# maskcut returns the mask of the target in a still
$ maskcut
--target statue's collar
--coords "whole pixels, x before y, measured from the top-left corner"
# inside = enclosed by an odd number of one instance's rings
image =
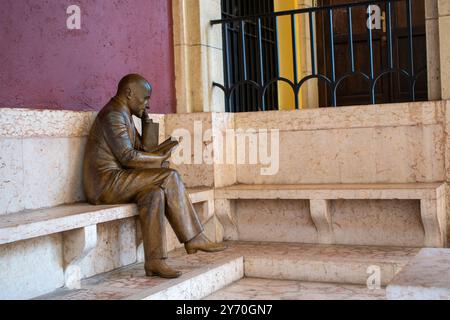
[[[115,104],[115,105],[120,107],[125,111],[131,116],[131,113],[124,100],[119,97],[115,96],[112,99],[111,97],[111,102]]]

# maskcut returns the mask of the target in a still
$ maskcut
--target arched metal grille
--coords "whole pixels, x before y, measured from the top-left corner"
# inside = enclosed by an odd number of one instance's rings
[[[400,78],[406,79],[406,88],[407,101],[417,101],[416,86],[419,79],[426,80],[426,66],[420,69],[415,62],[414,37],[412,18],[413,10],[412,0],[379,0],[365,1],[279,12],[273,12],[273,1],[253,0],[222,0],[223,19],[211,21],[211,25],[222,24],[224,56],[224,84],[213,83],[223,90],[225,97],[226,112],[259,111],[278,109],[277,94],[277,86],[281,81],[291,88],[295,98],[295,108],[299,109],[299,92],[307,81],[314,79],[325,84],[330,106],[338,106],[338,89],[349,77],[359,77],[367,86],[367,94],[372,105],[377,103],[376,89],[385,78],[393,74]],[[385,33],[386,49],[382,54],[387,56],[387,64],[381,68],[374,68],[374,31],[367,27],[366,38],[368,70],[358,70],[355,66],[354,34],[352,28],[355,10],[362,7],[371,13],[371,6],[382,6],[386,13],[384,19],[386,29]],[[291,23],[293,70],[293,80],[280,76],[279,64],[278,21],[280,17],[290,17]],[[336,60],[343,57],[336,57],[335,46],[334,13],[345,11],[348,28],[348,52],[344,53],[348,62],[348,69],[340,75],[336,73]],[[300,14],[309,23],[310,55],[311,73],[298,79],[297,42],[300,38],[295,24]],[[404,42],[401,48],[393,45],[393,6],[402,3],[405,20]],[[325,41],[327,49],[327,65],[321,73],[317,60],[317,41]],[[315,33],[317,23],[316,18],[320,15],[323,28],[327,28],[327,37],[319,40]],[[394,50],[406,52],[407,58],[400,61],[394,60]],[[255,4],[267,5],[256,10]]]

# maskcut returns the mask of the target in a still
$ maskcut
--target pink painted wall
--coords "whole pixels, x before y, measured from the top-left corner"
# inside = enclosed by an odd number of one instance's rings
[[[151,111],[155,113],[164,113],[175,112],[175,97],[171,5],[171,0],[2,0],[0,6],[0,107],[13,107],[83,110],[99,110],[115,92],[117,83],[122,76],[129,73],[140,73],[152,83],[154,90],[151,102]],[[66,11],[68,6],[75,4],[81,8],[81,30],[67,30],[66,25],[67,16]]]

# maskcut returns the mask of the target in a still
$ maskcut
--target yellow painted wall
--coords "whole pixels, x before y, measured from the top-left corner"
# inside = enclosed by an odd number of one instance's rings
[[[290,16],[280,17],[278,19],[278,27],[279,57],[280,77],[284,77],[294,82],[293,53],[291,27],[291,17]],[[289,85],[283,82],[278,82],[278,101],[280,110],[290,110],[295,109],[295,104],[294,95]],[[299,0],[274,0],[274,8],[276,12],[281,11],[299,9]],[[297,14],[296,26],[297,42],[297,70],[298,80],[300,80],[302,75],[301,72],[302,68],[300,51],[300,38],[299,17]],[[299,96],[299,105],[302,109],[302,94],[300,91]]]

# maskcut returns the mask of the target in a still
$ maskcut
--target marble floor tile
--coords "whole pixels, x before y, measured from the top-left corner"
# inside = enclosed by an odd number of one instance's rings
[[[366,287],[361,285],[351,285],[327,283],[304,282],[298,281],[261,279],[255,278],[245,278],[236,282],[221,290],[220,290],[205,298],[205,300],[382,300],[386,299],[385,294],[385,288],[370,290]]]

